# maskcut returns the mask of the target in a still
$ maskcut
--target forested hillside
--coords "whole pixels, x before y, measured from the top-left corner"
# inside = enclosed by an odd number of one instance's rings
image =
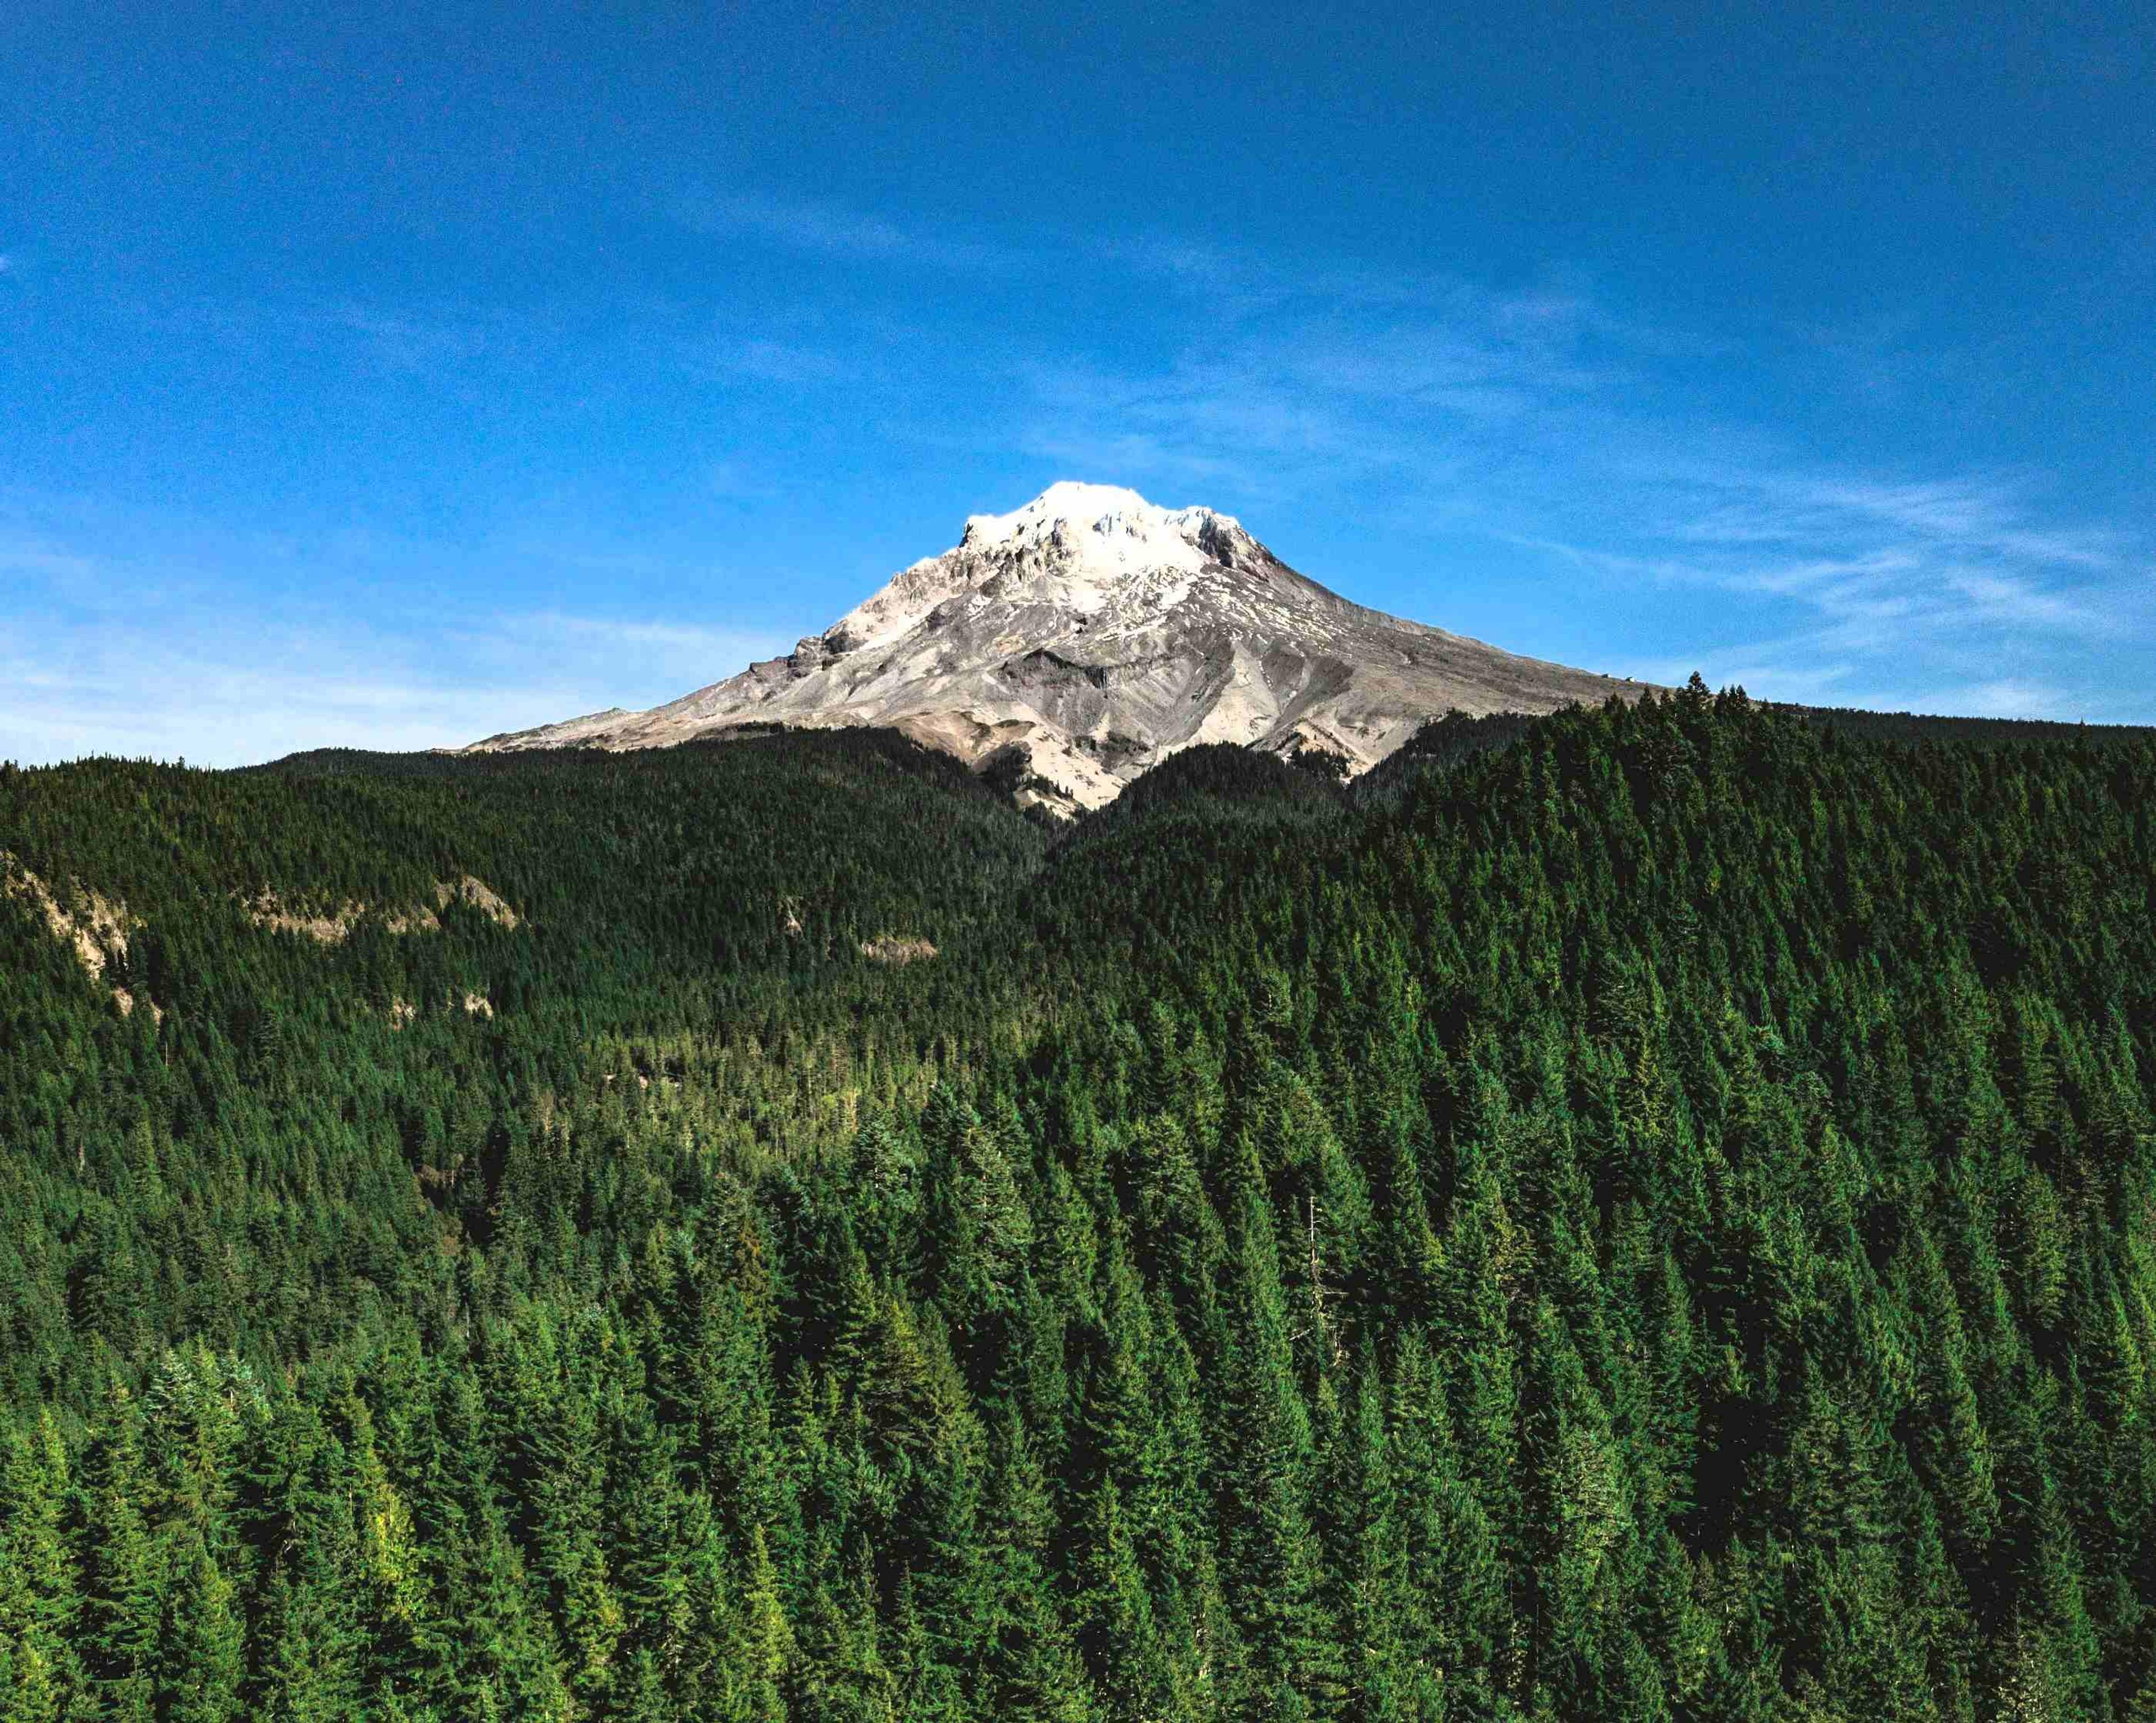
[[[2156,752],[2147,733],[1946,734],[1771,711],[1693,690],[1530,722],[1450,720],[1353,787],[1231,748],[1180,754],[1071,831],[1050,832],[943,759],[875,733],[780,735],[641,754],[300,758],[239,774],[105,761],[0,776],[0,1719],[1248,1720],[2156,1719]]]

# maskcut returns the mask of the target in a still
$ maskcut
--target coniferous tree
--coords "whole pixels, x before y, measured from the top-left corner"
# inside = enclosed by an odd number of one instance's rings
[[[1125,1718],[2132,1718],[2148,1710],[2156,1510],[2155,752],[2146,736],[1789,713],[1698,688],[1540,719],[1447,720],[1344,794],[1240,748],[1186,749],[1116,805],[1052,837],[954,764],[886,735],[791,735],[637,755],[308,759],[238,774],[110,760],[0,778],[0,1707],[33,1717]],[[68,917],[105,902],[127,939],[95,973],[47,919],[30,876]]]

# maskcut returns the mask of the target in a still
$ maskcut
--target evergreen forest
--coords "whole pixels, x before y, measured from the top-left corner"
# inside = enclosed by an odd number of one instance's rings
[[[238,773],[106,759],[0,774],[0,1723],[619,1720],[625,1723],[1384,1723],[1561,1719],[1588,1723],[2156,1723],[2156,733],[1801,713],[1694,682],[1682,692],[1532,720],[1447,718],[1357,783],[1226,746],[1188,750],[1074,826],[1023,816],[998,787],[889,732],[779,733],[631,754],[305,755]]]

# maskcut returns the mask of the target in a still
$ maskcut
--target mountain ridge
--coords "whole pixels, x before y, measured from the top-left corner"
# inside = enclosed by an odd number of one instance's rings
[[[1643,686],[1525,656],[1353,603],[1289,567],[1232,517],[1204,506],[1164,509],[1128,489],[1063,481],[1008,515],[972,515],[952,548],[911,564],[819,635],[803,637],[793,650],[641,713],[613,709],[474,743],[480,753],[574,745],[616,749],[665,745],[753,723],[803,728],[886,724],[979,769],[1014,763],[1019,800],[1066,814],[1103,805],[1145,769],[1187,746],[1225,741],[1288,757],[1310,751],[1332,756],[1344,777],[1366,772],[1407,740],[1424,721],[1448,711],[1539,712],[1638,691]]]

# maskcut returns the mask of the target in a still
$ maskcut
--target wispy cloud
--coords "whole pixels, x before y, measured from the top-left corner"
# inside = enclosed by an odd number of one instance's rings
[[[1232,255],[1148,241],[1115,254],[1185,295],[1200,313],[1182,354],[1143,369],[1077,362],[1029,366],[1019,438],[1029,451],[1088,474],[1183,487],[1217,483],[1260,511],[1270,496],[1556,562],[1594,579],[1593,604],[1661,589],[1711,588],[1724,596],[1713,605],[1665,605],[1689,638],[1640,675],[1709,664],[1762,678],[1780,698],[1897,701],[1938,709],[2062,712],[2082,700],[2121,717],[2149,717],[2144,707],[2071,693],[2075,653],[2156,648],[2156,590],[2143,543],[2108,522],[2076,519],[2050,500],[2039,475],[1963,471],[1922,475],[1820,465],[1763,429],[1671,409],[1674,382],[1727,361],[1717,341],[1640,325],[1574,285],[1503,294],[1421,277],[1394,282],[1353,270],[1273,271]]]
[[[732,344],[721,351],[721,368],[757,380],[786,386],[817,386],[844,381],[857,374],[855,363],[837,352],[796,342],[757,338]]]
[[[1249,464],[1194,450],[1161,435],[1136,430],[1118,432],[1077,427],[1064,432],[1050,426],[1036,426],[1024,440],[1027,452],[1053,462],[1059,471],[1097,477],[1145,479],[1159,492],[1162,485],[1196,488],[1226,486],[1238,495],[1248,495],[1260,487],[1262,470]],[[1192,500],[1173,490],[1166,496],[1178,502]]]
[[[93,574],[95,565],[89,558],[34,541],[0,537],[0,570],[21,576],[35,576],[49,579],[81,580]]]
[[[1424,492],[1433,506],[1474,460],[1490,468],[1558,432],[1579,435],[1579,419],[1625,383],[1625,360],[1611,342],[1612,321],[1577,292],[1537,289],[1507,295],[1430,278],[1394,281],[1355,271],[1327,270],[1305,278],[1205,253],[1191,264],[1151,245],[1116,254],[1136,266],[1158,270],[1187,296],[1194,327],[1184,352],[1163,366],[1133,372],[1072,361],[1021,368],[1033,399],[1020,434],[1026,445],[1051,456],[1074,449],[1157,448],[1177,472],[1245,475],[1252,489],[1301,494],[1366,492],[1373,476]]]
[[[1973,716],[1998,717],[2025,717],[2072,719],[2081,715],[2072,699],[2061,690],[2030,681],[2009,678],[1974,682],[1944,691],[1940,708]]]
[[[383,369],[410,374],[433,374],[450,368],[466,365],[501,342],[511,326],[500,316],[396,314],[353,303],[325,306],[298,320],[299,327],[310,337],[349,341],[361,348]]]
[[[783,652],[794,643],[763,631],[706,625],[669,619],[583,615],[547,611],[485,616],[459,631],[466,650],[497,666],[503,676],[546,674],[557,680],[633,690],[632,697],[646,703],[675,697],[690,687],[729,676],[752,661]]]
[[[0,568],[13,571],[14,589],[0,621],[0,757],[31,764],[95,752],[187,758],[199,764],[239,765],[321,745],[402,749],[446,746],[608,706],[646,707],[784,649],[777,636],[664,615],[586,614],[557,609],[489,611],[379,601],[364,611],[305,596],[269,597],[260,584],[138,553],[109,554],[0,541]]]
[[[1638,674],[1661,681],[1699,667],[1771,698],[1988,715],[2069,716],[2133,720],[2147,715],[2114,696],[2071,696],[2055,681],[2037,674],[1995,675],[2002,663],[2084,665],[2091,651],[2156,647],[2156,584],[2120,580],[2060,587],[2040,568],[1971,567],[1920,542],[1887,542],[1852,555],[1764,557],[1748,541],[1732,556],[1700,555],[1700,546],[1678,542],[1668,553],[1637,555],[1537,538],[1520,542],[1635,591],[1653,585],[1714,589],[1737,599],[1761,600],[1767,608],[1715,605],[1681,656],[1666,655],[1641,666]],[[1735,629],[1780,617],[1799,625],[1768,639],[1747,639]],[[2008,705],[2019,690],[2029,697],[2019,708]]]
[[[1897,481],[1861,475],[1702,470],[1689,473],[1681,468],[1671,477],[1691,481],[1722,499],[1717,506],[1678,526],[1674,535],[1702,543],[1767,543],[1815,541],[1823,535],[1842,535],[1857,525],[1892,529],[1952,549],[2091,570],[2110,569],[2119,558],[2116,535],[2097,529],[2033,523],[2021,487],[1991,476],[1964,474],[1938,481]]]
[[[2076,636],[2117,632],[2122,619],[2069,591],[2042,589],[2027,578],[1999,573],[1964,572],[1948,575],[1948,586],[1969,601],[1980,618],[2028,627],[2050,629]]]
[[[1027,253],[973,233],[915,222],[902,224],[875,213],[829,202],[740,194],[685,198],[676,205],[679,220],[694,232],[757,239],[789,249],[850,260],[922,265],[944,270],[970,271],[1008,270],[1026,260]]]
[[[330,745],[398,750],[458,745],[480,737],[615,705],[646,706],[734,671],[779,648],[765,638],[678,625],[550,616],[506,617],[449,631],[465,653],[453,667],[417,637],[375,630],[359,640],[307,626],[228,618],[226,627],[201,626],[180,640],[155,630],[72,629],[48,619],[33,642],[0,640],[0,758],[36,763],[95,752],[186,758],[200,764],[247,764],[305,748]]]
[[[560,713],[567,689],[547,687],[508,689],[479,682],[462,686],[386,653],[374,657],[312,630],[252,623],[182,639],[142,630],[78,630],[47,618],[29,651],[18,639],[0,649],[0,756],[33,764],[93,752],[187,759],[200,764],[246,764],[310,747],[335,745],[399,750],[455,744],[500,728],[504,710]]]
[[[883,218],[832,204],[737,195],[690,206],[686,212],[692,225],[758,235],[796,248],[848,256],[886,258],[913,255],[921,244],[917,235]]]

